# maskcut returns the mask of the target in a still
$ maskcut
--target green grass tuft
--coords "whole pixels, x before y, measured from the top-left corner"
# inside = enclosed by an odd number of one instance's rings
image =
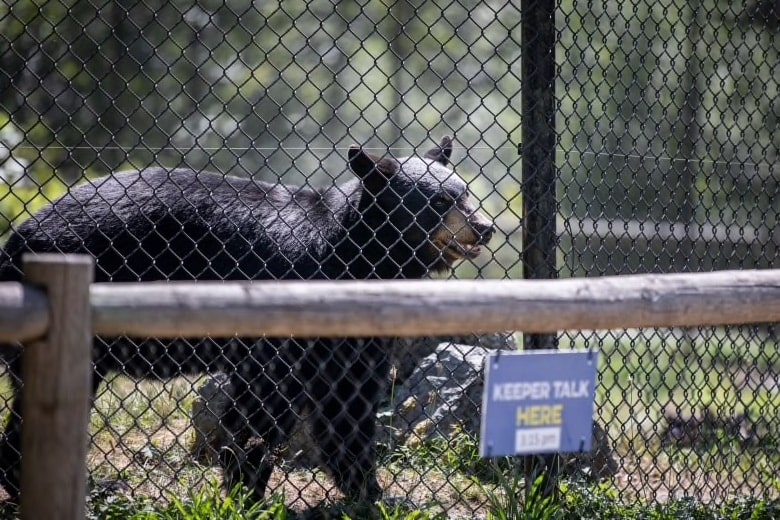
[[[167,505],[159,505],[148,499],[133,500],[125,498],[112,497],[93,501],[88,519],[93,520],[287,520],[291,517],[283,496],[276,495],[264,501],[255,503],[249,500],[248,496],[240,487],[223,496],[218,483],[213,482],[197,492],[191,492],[184,498],[173,496]]]

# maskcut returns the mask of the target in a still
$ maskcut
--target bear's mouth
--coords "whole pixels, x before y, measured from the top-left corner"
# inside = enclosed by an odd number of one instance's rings
[[[436,244],[447,260],[452,261],[464,259],[473,259],[478,257],[482,253],[482,249],[479,243],[469,244],[465,244],[454,239],[447,242],[436,241],[438,242]]]
[[[463,258],[473,259],[477,257],[481,254],[482,250],[479,244],[472,244],[468,245],[455,241],[451,241],[447,246],[447,250],[453,252]]]

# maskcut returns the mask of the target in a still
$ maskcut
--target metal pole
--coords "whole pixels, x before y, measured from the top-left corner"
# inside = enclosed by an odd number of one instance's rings
[[[522,261],[525,279],[539,279],[556,278],[558,274],[556,261],[557,243],[556,219],[557,213],[555,150],[557,139],[555,129],[555,79],[556,75],[555,56],[556,31],[555,26],[555,2],[548,0],[521,0],[522,88],[522,143],[519,151],[522,155],[522,184],[524,225]],[[559,458],[554,455],[526,457],[525,461],[526,495],[530,492],[532,484],[542,476],[542,495],[549,496],[555,492]],[[530,334],[524,336],[524,350],[557,348],[557,334]]]

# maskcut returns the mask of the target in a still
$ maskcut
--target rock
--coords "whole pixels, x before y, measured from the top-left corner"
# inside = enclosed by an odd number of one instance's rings
[[[671,443],[680,446],[692,446],[701,442],[703,436],[706,428],[710,421],[706,413],[684,409],[673,403],[669,403],[664,408],[662,414],[666,427],[662,434],[662,440],[666,443]]]
[[[663,443],[684,447],[706,446],[715,443],[722,442],[724,435],[733,438],[746,445],[773,445],[776,441],[776,437],[770,433],[777,428],[771,422],[763,418],[754,419],[743,413],[724,412],[716,409],[692,410],[686,409],[674,403],[670,403],[663,408],[663,427],[661,431],[661,439]]]
[[[393,390],[388,405],[379,412],[379,419],[384,431],[379,442],[386,442],[391,445],[423,442],[435,435],[447,437],[455,433],[455,427],[475,435],[479,430],[479,411],[481,404],[483,364],[484,358],[492,349],[477,346],[446,343],[440,343],[432,353],[422,359],[409,376]]]
[[[505,333],[459,336],[452,336],[404,338],[399,339],[394,346],[391,363],[395,371],[394,382],[398,384],[406,380],[418,365],[420,361],[428,356],[436,350],[438,346],[444,343],[467,345],[473,345],[494,350],[517,350],[517,343],[513,333]]]
[[[591,449],[586,453],[571,454],[564,456],[565,461],[563,473],[569,477],[582,478],[591,481],[599,481],[612,477],[617,473],[618,465],[613,452],[608,435],[600,425],[594,423]]]
[[[194,459],[204,464],[217,464],[219,448],[231,445],[231,437],[226,429],[221,426],[220,419],[231,401],[229,377],[222,373],[217,373],[208,377],[205,383],[196,390],[198,396],[193,403],[191,412],[192,416],[191,420],[195,431],[195,435],[191,449]]]

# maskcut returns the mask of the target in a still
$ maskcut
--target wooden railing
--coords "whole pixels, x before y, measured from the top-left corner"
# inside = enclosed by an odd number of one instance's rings
[[[21,518],[26,519],[84,519],[91,369],[91,335],[156,337],[249,336],[413,336],[514,330],[541,333],[569,330],[742,324],[780,321],[780,270],[730,271],[696,274],[640,275],[585,279],[448,281],[344,281],[196,282],[92,284],[92,259],[70,255],[35,255],[24,258],[25,283],[0,283],[0,342],[24,342],[24,415]]]

